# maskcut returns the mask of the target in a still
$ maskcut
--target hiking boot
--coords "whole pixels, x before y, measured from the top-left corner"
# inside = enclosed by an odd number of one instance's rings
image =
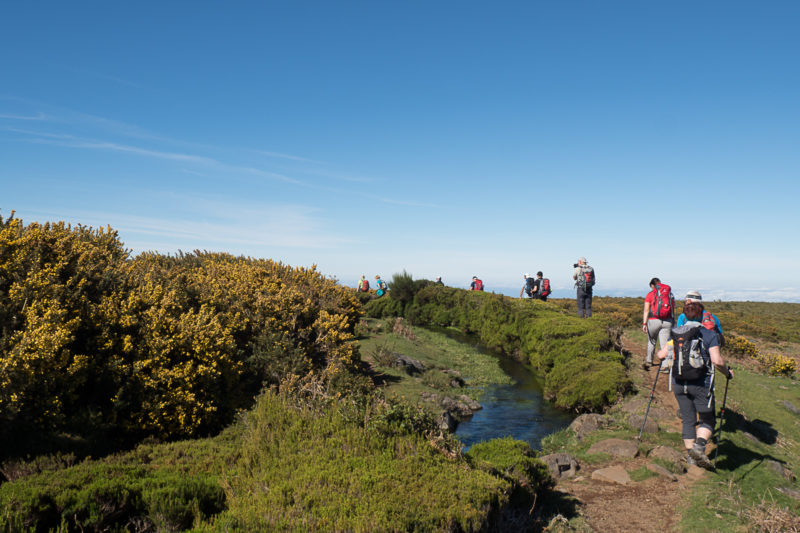
[[[697,466],[697,462],[692,457],[692,456],[687,454],[686,459],[687,466]]]
[[[651,358],[649,358],[645,360],[646,361],[642,364],[642,368],[649,371],[650,367],[652,366],[653,362]]]
[[[688,454],[690,458],[694,460],[696,465],[707,470],[714,470],[714,466],[713,464],[706,454],[703,448],[695,444],[692,448],[688,450]]]

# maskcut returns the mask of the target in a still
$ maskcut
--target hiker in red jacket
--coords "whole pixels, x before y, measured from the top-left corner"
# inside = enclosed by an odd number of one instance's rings
[[[648,342],[646,358],[644,365],[645,370],[649,370],[653,363],[653,354],[655,353],[657,340],[662,348],[667,345],[674,322],[675,312],[675,301],[670,286],[662,283],[659,278],[655,277],[650,280],[649,284],[651,291],[645,296],[642,323],[642,329],[648,336]],[[665,362],[661,368],[668,371],[669,363]]]

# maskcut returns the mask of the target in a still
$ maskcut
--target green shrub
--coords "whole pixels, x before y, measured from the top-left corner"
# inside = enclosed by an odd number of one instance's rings
[[[489,441],[475,444],[469,449],[467,456],[477,467],[492,472],[497,472],[504,477],[512,481],[517,488],[521,489],[531,497],[536,493],[552,487],[554,483],[546,465],[536,458],[529,445],[525,442],[506,437],[501,439],[493,439]]]
[[[563,358],[547,375],[545,381],[545,394],[555,401],[556,406],[566,409],[577,411],[600,412],[615,401],[623,394],[630,389],[631,383],[625,372],[625,367],[615,361],[591,359],[584,357],[579,357],[574,359]]]

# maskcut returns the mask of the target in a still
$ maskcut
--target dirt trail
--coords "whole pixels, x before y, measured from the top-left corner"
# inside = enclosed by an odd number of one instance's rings
[[[558,489],[571,495],[581,502],[580,511],[591,528],[599,532],[654,532],[676,531],[679,524],[676,511],[687,488],[706,473],[697,467],[690,467],[688,472],[675,481],[659,476],[626,485],[615,484],[591,479],[591,472],[615,464],[621,464],[630,472],[648,464],[650,460],[641,456],[629,461],[614,461],[584,467],[576,479],[559,482]],[[681,424],[676,412],[678,406],[673,394],[668,389],[667,374],[662,374],[658,381],[651,409],[651,415],[654,408],[671,413],[658,421],[661,430],[680,431]],[[645,372],[640,365],[644,361],[646,346],[623,337],[624,348],[631,353],[633,378],[641,387],[639,403],[643,395],[645,406],[657,372],[657,366]],[[630,439],[635,440],[637,435],[633,434]]]

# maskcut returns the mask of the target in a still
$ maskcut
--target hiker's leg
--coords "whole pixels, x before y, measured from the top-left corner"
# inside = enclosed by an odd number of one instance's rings
[[[653,355],[656,349],[656,342],[659,337],[660,329],[661,331],[661,321],[657,319],[652,318],[647,321],[648,342],[646,356],[646,363],[650,365],[653,361]]]
[[[682,424],[682,436],[684,444],[687,449],[691,448],[694,444],[696,436],[697,413],[695,404],[689,395],[688,388],[683,385],[674,384],[674,394],[680,409]]]
[[[586,317],[591,317],[592,315],[591,309],[593,293],[591,289],[587,291],[586,299],[586,303],[585,307],[586,311]]]
[[[584,317],[585,301],[585,292],[581,288],[577,288],[576,299],[577,303],[578,317],[582,318]]]
[[[715,421],[715,400],[712,395],[709,405],[708,388],[698,386],[695,395],[694,404],[698,414],[699,421],[696,433],[697,438],[703,438],[707,440],[712,434]]]
[[[658,333],[659,348],[664,348],[669,342],[671,335],[671,331],[673,324],[670,320],[661,320],[661,327]],[[669,372],[669,368],[672,364],[672,358],[669,357],[663,361],[660,369],[665,372]]]

